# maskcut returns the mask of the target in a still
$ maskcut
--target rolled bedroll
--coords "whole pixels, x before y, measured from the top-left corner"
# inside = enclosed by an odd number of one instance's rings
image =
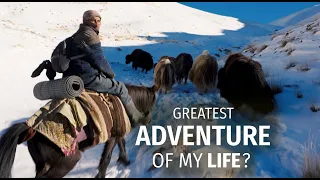
[[[77,76],[70,76],[66,77],[62,77],[64,78],[49,81],[45,81],[37,83],[34,88],[33,91],[35,97],[40,100],[58,99],[69,98],[74,98],[80,96],[84,88],[84,84],[81,78]]]

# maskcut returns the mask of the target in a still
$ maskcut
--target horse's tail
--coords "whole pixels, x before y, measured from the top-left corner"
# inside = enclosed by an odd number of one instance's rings
[[[20,139],[19,139],[21,134],[30,128],[24,123],[17,123],[8,128],[6,132],[1,136],[0,141],[0,178],[11,178],[11,171],[15,157],[16,149]]]

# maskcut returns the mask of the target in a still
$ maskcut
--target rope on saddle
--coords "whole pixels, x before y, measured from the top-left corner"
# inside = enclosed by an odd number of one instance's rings
[[[71,100],[70,103],[72,109],[74,113],[75,119],[77,126],[78,127],[82,126],[81,125],[80,119],[79,116],[77,109],[75,105]]]
[[[64,99],[60,101],[60,103],[55,105],[51,110],[47,111],[47,110],[43,108],[43,109],[44,112],[38,117],[37,118],[35,121],[36,123],[39,118],[40,120],[40,121],[32,126],[32,129],[36,129],[42,122],[43,121],[43,117],[44,117],[50,114],[55,110],[63,103],[67,100],[65,99]]]

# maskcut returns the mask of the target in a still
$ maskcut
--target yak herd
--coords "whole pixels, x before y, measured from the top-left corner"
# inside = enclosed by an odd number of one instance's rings
[[[131,54],[126,55],[126,65],[132,62],[132,66],[136,71],[139,67],[146,73],[154,67],[154,85],[159,93],[166,93],[170,91],[175,83],[181,84],[183,80],[186,85],[188,78],[201,93],[206,93],[210,90],[217,88],[220,90],[220,95],[224,98],[236,108],[242,105],[249,105],[255,112],[266,114],[272,112],[277,106],[272,89],[271,89],[264,76],[261,64],[240,53],[231,54],[227,58],[224,67],[218,69],[217,59],[211,55],[206,49],[194,60],[190,54],[186,53],[181,53],[176,57],[166,56],[162,56],[157,63],[154,63],[151,54],[141,49],[135,49]]]
[[[142,86],[127,86],[129,93],[136,105],[147,117],[148,121],[140,122],[145,125],[149,123],[151,119],[151,115],[150,111],[155,104],[157,91],[165,93],[171,90],[175,83],[181,83],[183,79],[185,85],[188,79],[203,93],[207,92],[216,87],[220,90],[220,95],[236,108],[242,105],[250,106],[253,110],[261,113],[266,114],[274,110],[276,106],[276,102],[272,91],[265,79],[261,64],[239,53],[231,54],[227,59],[224,66],[218,70],[218,64],[216,59],[207,51],[203,51],[194,61],[191,55],[187,53],[181,53],[176,58],[168,56],[163,56],[154,65],[152,57],[149,53],[137,48],[131,54],[126,56],[126,64],[132,63],[133,69],[142,68],[146,73],[154,68],[154,84],[151,88]],[[67,173],[73,169],[81,157],[81,152],[96,145],[96,140],[95,135],[100,135],[95,133],[95,129],[100,130],[92,125],[93,121],[88,121],[88,126],[85,127],[83,131],[89,137],[76,146],[74,152],[67,156],[63,155],[60,149],[45,136],[35,132],[32,127],[27,126],[24,122],[12,125],[0,139],[0,177],[11,177],[11,170],[13,166],[17,145],[28,140],[28,145],[29,151],[36,165],[36,178],[59,178],[64,177]],[[101,118],[112,124],[108,123],[108,134],[111,133],[105,145],[99,164],[97,178],[104,178],[111,159],[114,147],[118,144],[120,152],[118,162],[127,165],[130,163],[126,152],[125,139],[126,128],[125,123],[125,119],[121,118],[117,121]],[[44,62],[33,76],[37,76],[44,68],[51,69],[48,63]],[[121,110],[117,108],[111,112],[110,117],[117,117]],[[49,133],[64,133],[66,129],[55,131],[51,128]],[[59,122],[64,121],[64,116],[55,116]],[[88,120],[92,119],[90,112],[86,117]],[[84,145],[91,141],[92,145]],[[99,101],[103,107],[106,104]],[[47,77],[50,78],[50,73],[47,73]],[[92,132],[91,137],[87,130]]]

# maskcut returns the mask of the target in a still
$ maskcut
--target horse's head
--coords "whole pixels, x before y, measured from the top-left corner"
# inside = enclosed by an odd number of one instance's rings
[[[138,123],[145,125],[146,125],[150,123],[152,119],[152,110],[156,102],[156,90],[155,86],[151,87],[149,87],[130,85],[126,84],[126,86],[128,90],[128,92],[132,99],[134,103],[138,110],[140,110],[145,116],[141,122]]]

